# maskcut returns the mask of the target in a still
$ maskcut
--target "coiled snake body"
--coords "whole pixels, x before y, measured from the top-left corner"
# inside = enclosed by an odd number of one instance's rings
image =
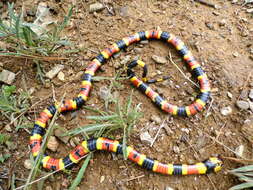
[[[209,97],[210,92],[210,88],[207,76],[202,69],[199,63],[195,59],[183,42],[173,35],[162,31],[150,30],[152,31],[139,32],[131,36],[122,39],[104,50],[95,58],[91,62],[86,69],[82,81],[81,90],[77,97],[70,100],[64,101],[62,105],[56,104],[50,106],[41,112],[39,117],[35,122],[33,130],[30,139],[30,146],[34,157],[37,157],[41,149],[42,139],[45,132],[47,121],[53,117],[57,110],[61,113],[66,111],[75,110],[81,107],[87,100],[92,84],[92,78],[101,65],[114,54],[125,48],[131,44],[142,40],[157,39],[170,43],[176,48],[190,68],[193,74],[198,80],[200,87],[200,92],[195,101],[191,105],[182,107],[170,104],[157,93],[149,87],[145,80],[138,79],[134,72],[131,70],[134,66],[139,65],[143,67],[145,73],[145,63],[139,61],[135,61],[128,65],[128,72],[127,72],[131,82],[142,92],[146,94],[160,109],[173,115],[184,116],[189,116],[194,115],[203,109]],[[221,169],[222,161],[218,158],[212,157],[202,162],[193,165],[179,164],[165,164],[149,158],[133,149],[132,147],[128,146],[127,149],[127,158],[131,160],[146,169],[159,173],[171,175],[205,174],[211,172],[216,172]],[[104,150],[117,153],[122,155],[122,146],[118,141],[102,138],[91,139],[84,141],[73,150],[64,158],[56,159],[44,154],[41,162],[44,168],[55,170],[62,170],[79,162],[80,159],[86,154],[95,150]]]

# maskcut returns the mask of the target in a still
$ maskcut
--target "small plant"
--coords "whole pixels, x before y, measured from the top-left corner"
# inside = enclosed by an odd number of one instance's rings
[[[4,20],[0,19],[0,37],[3,42],[10,47],[8,50],[0,49],[0,55],[26,56],[36,59],[36,56],[40,55],[41,56],[48,56],[53,53],[61,47],[66,45],[70,45],[69,41],[60,37],[60,33],[61,35],[62,30],[66,27],[70,18],[72,14],[72,7],[69,11],[67,15],[64,19],[62,23],[56,26],[50,31],[43,30],[41,26],[31,23],[24,22],[22,14],[16,14],[14,10],[14,4],[8,4],[8,10],[9,20]],[[35,33],[34,28],[39,29],[44,31],[42,34]]]
[[[22,114],[22,117],[19,117],[17,121],[16,118],[18,117],[16,116],[25,112],[29,109],[30,105],[29,101],[30,97],[31,96],[27,93],[29,92],[22,92],[18,94],[15,94],[16,90],[16,87],[14,86],[9,86],[3,85],[1,89],[0,90],[0,113],[4,116],[11,122],[13,122],[13,120],[16,120],[16,128],[16,129],[20,128],[27,127],[27,126],[23,124],[26,123],[26,119]]]
[[[7,145],[7,147],[10,142],[10,136],[5,134],[1,134],[0,132],[0,149],[2,145]],[[1,152],[0,155],[0,163],[4,163],[4,161],[6,161],[11,155],[7,153],[3,153],[3,151],[0,151]]]
[[[242,181],[244,182],[238,185],[234,186],[228,190],[240,190],[248,188],[252,188],[253,186],[253,165],[246,165],[248,166],[244,166],[230,171],[230,173],[236,176],[237,176],[240,181]]]
[[[119,98],[115,100],[115,110],[113,111],[108,111],[106,112],[91,108],[86,106],[85,108],[92,111],[101,114],[99,115],[91,116],[87,116],[87,120],[88,119],[95,121],[95,123],[93,124],[88,125],[84,126],[71,130],[64,134],[65,136],[70,135],[84,134],[85,136],[89,135],[93,135],[94,137],[107,136],[113,131],[120,129],[123,129],[123,148],[124,158],[126,158],[126,149],[127,139],[133,127],[142,115],[140,111],[140,104],[139,104],[134,107],[132,105],[132,93],[125,104],[120,104]]]

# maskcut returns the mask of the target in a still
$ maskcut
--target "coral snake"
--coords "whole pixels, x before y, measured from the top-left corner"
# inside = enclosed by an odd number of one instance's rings
[[[160,109],[170,114],[180,116],[189,116],[194,115],[203,109],[210,95],[210,88],[207,76],[204,72],[199,64],[182,41],[173,35],[167,32],[152,30],[148,31],[140,32],[128,37],[126,37],[102,51],[98,56],[94,58],[85,70],[85,72],[82,78],[81,90],[77,97],[69,100],[66,100],[60,105],[56,103],[43,110],[40,114],[39,118],[36,119],[30,138],[30,146],[34,157],[37,157],[40,151],[43,138],[48,120],[52,118],[57,111],[60,113],[80,108],[87,100],[92,84],[92,78],[100,67],[103,64],[114,54],[125,48],[131,44],[143,40],[155,39],[167,42],[174,46],[187,64],[198,81],[200,86],[200,92],[195,101],[191,105],[182,107],[170,104],[157,93],[148,86],[145,79],[147,69],[144,62],[140,61],[134,61],[128,65],[128,69],[127,73],[133,85],[148,96]],[[173,175],[206,174],[210,172],[216,172],[221,170],[222,162],[218,157],[211,157],[204,161],[192,165],[182,164],[165,164],[149,158],[133,149],[133,148],[127,145],[127,158],[131,160],[146,169],[162,174]],[[66,157],[58,159],[51,157],[47,155],[43,155],[41,162],[44,168],[54,170],[62,170],[71,166],[79,162],[82,157],[88,153],[95,150],[104,150],[121,154],[124,152],[122,146],[118,141],[100,137],[102,138],[94,138],[84,141],[73,149]],[[131,69],[137,65],[139,65],[144,68],[143,80],[138,79],[134,72]]]

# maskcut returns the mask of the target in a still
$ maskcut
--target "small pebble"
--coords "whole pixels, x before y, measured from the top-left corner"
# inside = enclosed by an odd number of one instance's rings
[[[252,101],[253,99],[253,89],[251,89],[248,96]]]
[[[64,69],[64,65],[62,65],[58,64],[45,74],[46,77],[50,79],[53,79],[60,71]]]
[[[253,8],[249,8],[251,9],[247,9],[246,12],[249,13],[253,13]]]
[[[227,20],[223,19],[219,22],[219,26],[225,26],[226,25],[226,21]]]
[[[164,190],[174,190],[174,189],[168,186],[166,186]]]
[[[57,76],[57,77],[60,81],[64,81],[65,80],[65,76],[63,72],[61,71],[60,71]]]
[[[173,149],[174,153],[178,154],[179,152],[180,154],[180,150],[178,146],[173,146]]]
[[[245,89],[241,91],[240,98],[244,100],[246,100],[248,98],[248,94],[249,94],[248,90]]]
[[[239,55],[239,53],[238,52],[234,52],[233,55],[234,57],[238,57]]]
[[[15,73],[12,72],[7,70],[3,70],[0,74],[0,82],[7,83],[5,84],[11,85],[14,81],[15,77]]]
[[[103,183],[105,179],[105,176],[101,176],[100,179],[100,183]]]
[[[233,97],[232,93],[228,92],[227,91],[227,95],[231,100]]]
[[[29,159],[26,159],[24,162],[24,166],[25,168],[30,170],[31,168],[32,170],[33,165],[33,161]]]
[[[61,135],[65,133],[65,131],[61,129],[55,129],[54,134],[56,137],[66,144],[68,143],[70,137],[68,136],[63,136]]]
[[[144,40],[140,41],[140,44],[148,44],[150,42],[147,40]]]
[[[50,136],[48,140],[47,147],[48,149],[54,152],[56,152],[58,148],[59,144],[55,136]]]
[[[220,113],[224,116],[230,115],[232,112],[232,108],[229,106],[221,108],[220,112],[222,112]]]
[[[156,124],[160,124],[162,121],[160,117],[156,115],[152,115],[150,119],[152,120],[150,121],[154,121]]]
[[[242,110],[246,110],[249,109],[249,103],[246,101],[244,101],[240,100],[236,102],[236,106]]]
[[[89,12],[92,12],[90,13],[102,10],[105,8],[103,4],[101,3],[93,3],[95,4],[91,4],[89,8]]]
[[[119,15],[123,17],[125,17],[129,16],[129,8],[126,6],[122,7],[119,9]]]
[[[112,97],[110,89],[109,90],[106,86],[102,86],[101,88],[100,86],[99,93],[99,97],[105,101],[109,99],[111,97]]]
[[[238,146],[235,150],[236,156],[240,158],[243,157],[244,149],[245,149],[244,145],[242,145]]]
[[[140,134],[140,140],[144,143],[149,144],[147,145],[151,145],[153,141],[153,139],[147,131]]]
[[[152,58],[156,63],[161,64],[166,64],[167,63],[167,59],[165,57],[154,55],[152,55]]]

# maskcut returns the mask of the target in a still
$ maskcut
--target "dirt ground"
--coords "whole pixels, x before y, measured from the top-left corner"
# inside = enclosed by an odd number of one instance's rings
[[[139,31],[153,29],[159,27],[164,31],[170,32],[181,38],[201,63],[209,78],[212,86],[212,104],[208,104],[204,112],[198,113],[195,117],[187,118],[171,117],[157,109],[146,97],[135,89],[134,94],[134,104],[142,103],[141,111],[145,113],[131,135],[129,141],[136,149],[152,158],[165,162],[184,163],[194,163],[205,159],[212,155],[220,155],[224,157],[236,157],[232,151],[240,145],[245,145],[244,158],[252,159],[252,145],[241,131],[244,121],[252,116],[252,112],[238,109],[235,105],[243,89],[248,91],[253,81],[251,74],[253,67],[250,50],[253,46],[253,15],[245,12],[245,7],[227,1],[217,0],[212,2],[220,6],[218,10],[193,1],[179,0],[156,1],[152,0],[140,0],[132,1],[128,0],[106,1],[115,10],[115,15],[110,15],[107,8],[94,14],[89,12],[89,5],[96,1],[61,0],[49,2],[60,14],[64,14],[71,3],[75,6],[69,29],[66,33],[71,41],[78,47],[88,48],[79,53],[71,55],[67,61],[61,61],[64,66],[65,81],[61,82],[56,78],[50,81],[49,87],[35,80],[36,69],[30,60],[11,58],[1,60],[3,68],[18,73],[14,85],[22,89],[21,78],[25,75],[27,87],[36,89],[32,99],[32,103],[44,100],[33,108],[27,115],[31,122],[38,116],[39,112],[53,101],[52,90],[59,101],[65,92],[67,98],[75,97],[79,91],[80,79],[78,75],[96,54],[114,42]],[[99,190],[124,189],[137,190],[141,189],[160,190],[170,187],[176,190],[225,190],[240,182],[226,172],[241,165],[225,158],[222,172],[211,174],[207,176],[166,176],[154,174],[139,167],[129,161],[124,161],[121,156],[114,158],[111,153],[96,152],[86,172],[79,189]],[[117,57],[109,60],[103,68],[105,72],[98,72],[97,76],[113,76],[115,72],[114,65],[129,55],[133,58],[138,55],[149,65],[151,75],[155,75],[158,69],[162,74],[171,76],[169,87],[159,83],[152,86],[171,102],[182,105],[190,103],[195,90],[193,85],[187,81],[171,63],[164,65],[155,64],[151,57],[152,55],[167,56],[171,50],[173,59],[183,71],[187,72],[180,58],[173,48],[161,42],[152,41],[147,44],[133,45],[128,48]],[[24,168],[24,160],[29,159],[29,135],[24,129],[17,132],[9,132],[18,145],[17,149],[11,152],[11,157],[0,167],[4,169],[11,169],[17,177],[26,179],[30,171]],[[171,128],[172,134],[168,135],[163,129],[152,148],[140,141],[140,134],[146,127],[153,138],[156,133],[159,125],[150,122],[151,115],[158,116],[161,120],[168,119],[167,125]],[[46,180],[44,187],[50,189],[66,189],[67,184],[75,177],[81,164],[79,164],[70,174],[61,172]],[[87,124],[84,115],[90,113],[83,109],[78,111],[75,119],[71,120],[66,115],[66,120],[58,119],[58,124],[69,129]],[[87,104],[103,107],[103,102],[98,95],[99,88],[104,85],[109,86],[108,80],[95,83]],[[123,88],[118,90],[123,100],[127,98],[133,88],[128,80],[122,82]],[[24,0],[17,2],[16,7],[18,11],[23,2],[27,9],[36,9],[38,1]],[[74,147],[62,143],[57,153],[47,152],[56,157],[64,155]],[[232,114],[225,116],[221,115],[220,109],[229,105],[232,109]],[[54,61],[42,63],[47,72],[55,65]],[[6,187],[8,181],[3,179],[0,186]],[[182,136],[187,136],[187,142],[182,141]],[[227,92],[232,93],[232,98],[228,97]],[[9,121],[3,121],[1,125],[5,125]],[[179,151],[174,151],[175,147],[179,147]],[[23,185],[19,181],[16,186]],[[6,132],[3,127],[0,132]],[[219,143],[212,140],[216,139]]]

